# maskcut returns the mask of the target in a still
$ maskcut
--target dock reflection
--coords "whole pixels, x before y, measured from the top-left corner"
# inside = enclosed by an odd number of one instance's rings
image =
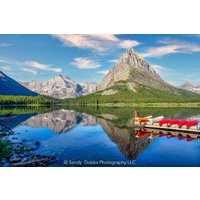
[[[188,142],[195,140],[196,140],[200,141],[200,135],[196,133],[186,133],[182,132],[170,131],[159,130],[147,128],[142,129],[138,128],[135,128],[135,137],[138,138],[142,138],[146,137],[152,139],[154,139],[158,137],[167,137],[168,139],[172,138],[176,138],[181,141],[181,140],[185,139]]]

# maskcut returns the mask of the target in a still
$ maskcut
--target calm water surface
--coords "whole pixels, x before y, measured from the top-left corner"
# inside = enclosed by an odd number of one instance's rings
[[[57,162],[50,166],[108,166],[135,167],[140,166],[144,167],[153,166],[200,166],[200,145],[198,135],[194,134],[183,134],[181,138],[178,137],[178,133],[161,133],[150,130],[144,130],[140,132],[134,128],[133,119],[133,109],[88,109],[79,111],[63,109],[52,110],[44,113],[32,112],[14,113],[18,113],[12,118],[7,121],[17,135],[18,141],[23,140],[27,140],[40,141],[41,145],[38,149],[38,153],[45,155],[56,156]],[[200,118],[200,110],[196,109],[157,109],[144,109],[141,111],[144,116],[149,115],[157,116],[161,114],[167,117],[182,118]]]

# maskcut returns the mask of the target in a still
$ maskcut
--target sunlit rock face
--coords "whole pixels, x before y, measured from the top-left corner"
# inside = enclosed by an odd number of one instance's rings
[[[179,89],[169,84],[162,79],[156,71],[153,66],[148,63],[141,55],[132,49],[129,49],[128,51],[123,54],[117,63],[108,73],[104,78],[102,82],[98,85],[97,89],[98,91],[105,90],[110,90],[110,87],[113,86],[122,84],[134,92],[137,92],[138,88],[145,86],[146,87],[151,87],[151,88],[164,91],[177,95],[180,93]],[[105,91],[101,94],[104,95]]]
[[[155,74],[156,74],[155,69],[145,60],[144,59],[141,55],[132,49],[129,49],[128,51],[123,54],[118,63],[125,63],[132,67],[141,68],[145,70],[150,73]]]
[[[86,83],[78,84],[70,78],[66,76],[60,75],[58,75],[53,78],[47,81],[40,81],[34,80],[30,82],[20,82],[22,85],[30,89],[31,90],[36,92],[42,95],[44,95],[60,99],[71,98],[82,96],[96,91],[96,88],[97,84],[95,83]]]
[[[130,79],[130,77],[132,70],[140,70],[144,72],[148,73],[152,76],[156,78],[160,78],[153,67],[139,54],[132,49],[129,49],[128,51],[123,54],[116,65],[116,66],[113,67],[105,77],[98,87],[98,90],[103,90],[111,86],[116,82]]]
[[[82,88],[81,95],[86,95],[91,93],[96,92],[97,88],[98,83],[97,85],[97,83],[93,83],[83,82],[85,83],[81,83],[80,85]]]

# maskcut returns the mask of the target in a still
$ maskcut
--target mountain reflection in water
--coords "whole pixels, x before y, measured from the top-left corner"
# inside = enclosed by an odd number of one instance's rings
[[[21,125],[25,125],[33,127],[48,128],[54,131],[59,134],[62,133],[67,132],[78,124],[88,126],[93,126],[97,125],[95,118],[89,115],[67,110],[62,109],[60,110],[53,111],[49,113],[40,114],[36,116],[34,116],[23,122]]]
[[[44,154],[51,154],[58,157],[58,163],[54,166],[63,166],[64,161],[69,159],[74,161],[85,160],[111,160],[126,161],[135,160],[135,162],[127,166],[200,166],[200,161],[198,158],[200,151],[200,146],[198,142],[198,135],[191,135],[185,134],[181,135],[177,133],[163,133],[153,130],[135,130],[133,117],[127,120],[121,119],[119,115],[104,113],[98,113],[94,115],[87,114],[82,112],[78,112],[71,110],[60,109],[54,111],[36,115],[32,114],[28,115],[16,115],[15,118],[14,131],[20,133],[18,136],[19,139],[35,139],[35,137],[42,142],[42,144],[38,151],[42,152]],[[191,115],[186,118],[195,118],[199,116]],[[95,166],[111,166],[109,165],[97,165]],[[10,120],[11,124],[14,120]],[[163,141],[165,141],[165,145],[163,145]],[[77,166],[75,163],[73,166]]]

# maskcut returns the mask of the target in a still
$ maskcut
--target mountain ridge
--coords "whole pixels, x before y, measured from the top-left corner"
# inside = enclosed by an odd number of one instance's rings
[[[39,95],[37,93],[32,91],[18,83],[18,82],[11,78],[1,71],[0,72],[0,95],[9,95],[26,96],[35,96]]]
[[[33,80],[29,82],[21,82],[19,83],[26,87],[33,91],[34,91],[42,95],[49,96],[60,99],[71,98],[73,98],[85,95],[96,91],[96,87],[95,83],[85,83],[79,84],[77,83],[73,80],[70,77],[59,74],[48,80],[43,81]]]
[[[183,91],[182,90],[182,89],[176,87],[170,84],[163,80],[153,67],[153,66],[148,63],[141,55],[132,49],[129,49],[128,51],[123,54],[117,63],[108,73],[104,78],[102,82],[98,85],[97,90],[100,91],[104,91],[103,95],[105,92],[105,90],[109,90],[109,88],[111,88],[117,85],[121,82],[126,82],[125,86],[129,89],[135,92],[140,91],[138,90],[142,87],[146,87],[158,90],[169,93],[175,95],[182,96]]]
[[[105,76],[102,81],[97,87],[97,92],[81,97],[77,98],[74,102],[79,104],[102,104],[109,103],[113,104],[120,103],[136,103],[143,102],[147,103],[160,102],[158,103],[165,102],[189,102],[189,99],[199,99],[200,95],[194,93],[171,85],[161,78],[152,65],[151,65],[138,53],[132,49],[130,49],[123,54],[117,63]]]
[[[17,83],[19,88],[21,87],[34,96],[38,94],[53,97],[57,99],[63,99],[74,98],[79,100],[81,97],[81,100],[88,102],[88,98],[92,102],[99,102],[99,100],[106,102],[126,102],[124,101],[132,102],[135,100],[154,99],[158,100],[163,99],[178,99],[199,98],[200,96],[199,94],[195,94],[194,91],[189,90],[185,90],[185,88],[177,87],[171,85],[162,79],[156,71],[153,66],[148,63],[141,55],[132,49],[128,49],[120,58],[117,63],[108,73],[104,78],[100,84],[92,83],[77,83],[69,77],[60,74],[55,76],[49,80],[42,81],[34,80],[28,82],[16,82],[12,79],[11,83],[16,83],[11,87],[13,91]],[[3,81],[5,77],[7,77],[4,73],[0,72],[0,80],[2,84],[0,86],[0,92],[4,90],[5,81]],[[5,90],[9,95],[18,95],[18,93],[10,93]],[[11,78],[8,77],[10,81]]]
[[[168,87],[175,87],[164,81],[150,64],[138,53],[132,49],[129,49],[128,51],[123,54],[117,63],[108,73],[104,78],[102,82],[98,85],[98,90],[103,90],[113,85],[119,81],[129,80],[132,81],[146,85],[155,88],[160,88],[161,86],[165,89]]]
[[[184,89],[188,91],[194,92],[195,93],[200,94],[200,85],[193,85],[191,82],[187,81],[186,82],[179,86],[178,87],[182,89]]]

